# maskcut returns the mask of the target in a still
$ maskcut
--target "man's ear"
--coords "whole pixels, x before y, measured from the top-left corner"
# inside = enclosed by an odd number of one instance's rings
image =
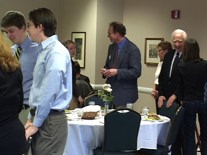
[[[42,24],[39,24],[37,27],[38,30],[40,31],[44,31],[44,28]]]

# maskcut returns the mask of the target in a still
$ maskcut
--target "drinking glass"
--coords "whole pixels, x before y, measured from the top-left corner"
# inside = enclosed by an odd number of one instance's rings
[[[80,108],[78,109],[76,109],[77,117],[78,115],[78,120],[81,120],[83,114],[83,110]]]
[[[142,115],[147,115],[149,112],[149,108],[145,106],[142,108]]]
[[[131,103],[127,103],[126,106],[126,108],[134,110],[133,109],[133,104]]]
[[[91,105],[95,105],[95,102],[93,101],[89,101],[88,105],[91,106]]]

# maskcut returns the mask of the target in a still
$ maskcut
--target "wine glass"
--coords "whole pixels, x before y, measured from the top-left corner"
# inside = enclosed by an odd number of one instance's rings
[[[76,109],[77,117],[78,115],[78,120],[81,120],[83,113],[83,109],[79,108],[80,109]]]

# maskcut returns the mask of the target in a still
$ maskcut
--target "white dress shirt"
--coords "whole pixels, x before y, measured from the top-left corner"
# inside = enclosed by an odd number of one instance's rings
[[[155,74],[155,79],[154,84],[158,85],[159,83],[159,78],[160,72],[162,67],[163,61],[162,61],[158,63],[157,68]]]

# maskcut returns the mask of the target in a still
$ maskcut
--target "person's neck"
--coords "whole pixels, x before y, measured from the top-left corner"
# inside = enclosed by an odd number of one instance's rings
[[[18,44],[20,47],[24,41],[27,37],[26,33],[25,35],[23,35],[19,43]]]
[[[115,42],[118,44],[123,40],[125,39],[124,35],[123,37],[121,37]]]
[[[176,51],[174,52],[182,53],[182,50],[173,49]]]
[[[50,37],[48,37],[44,35],[40,35],[40,42],[39,40],[40,43],[44,41],[49,38]]]

